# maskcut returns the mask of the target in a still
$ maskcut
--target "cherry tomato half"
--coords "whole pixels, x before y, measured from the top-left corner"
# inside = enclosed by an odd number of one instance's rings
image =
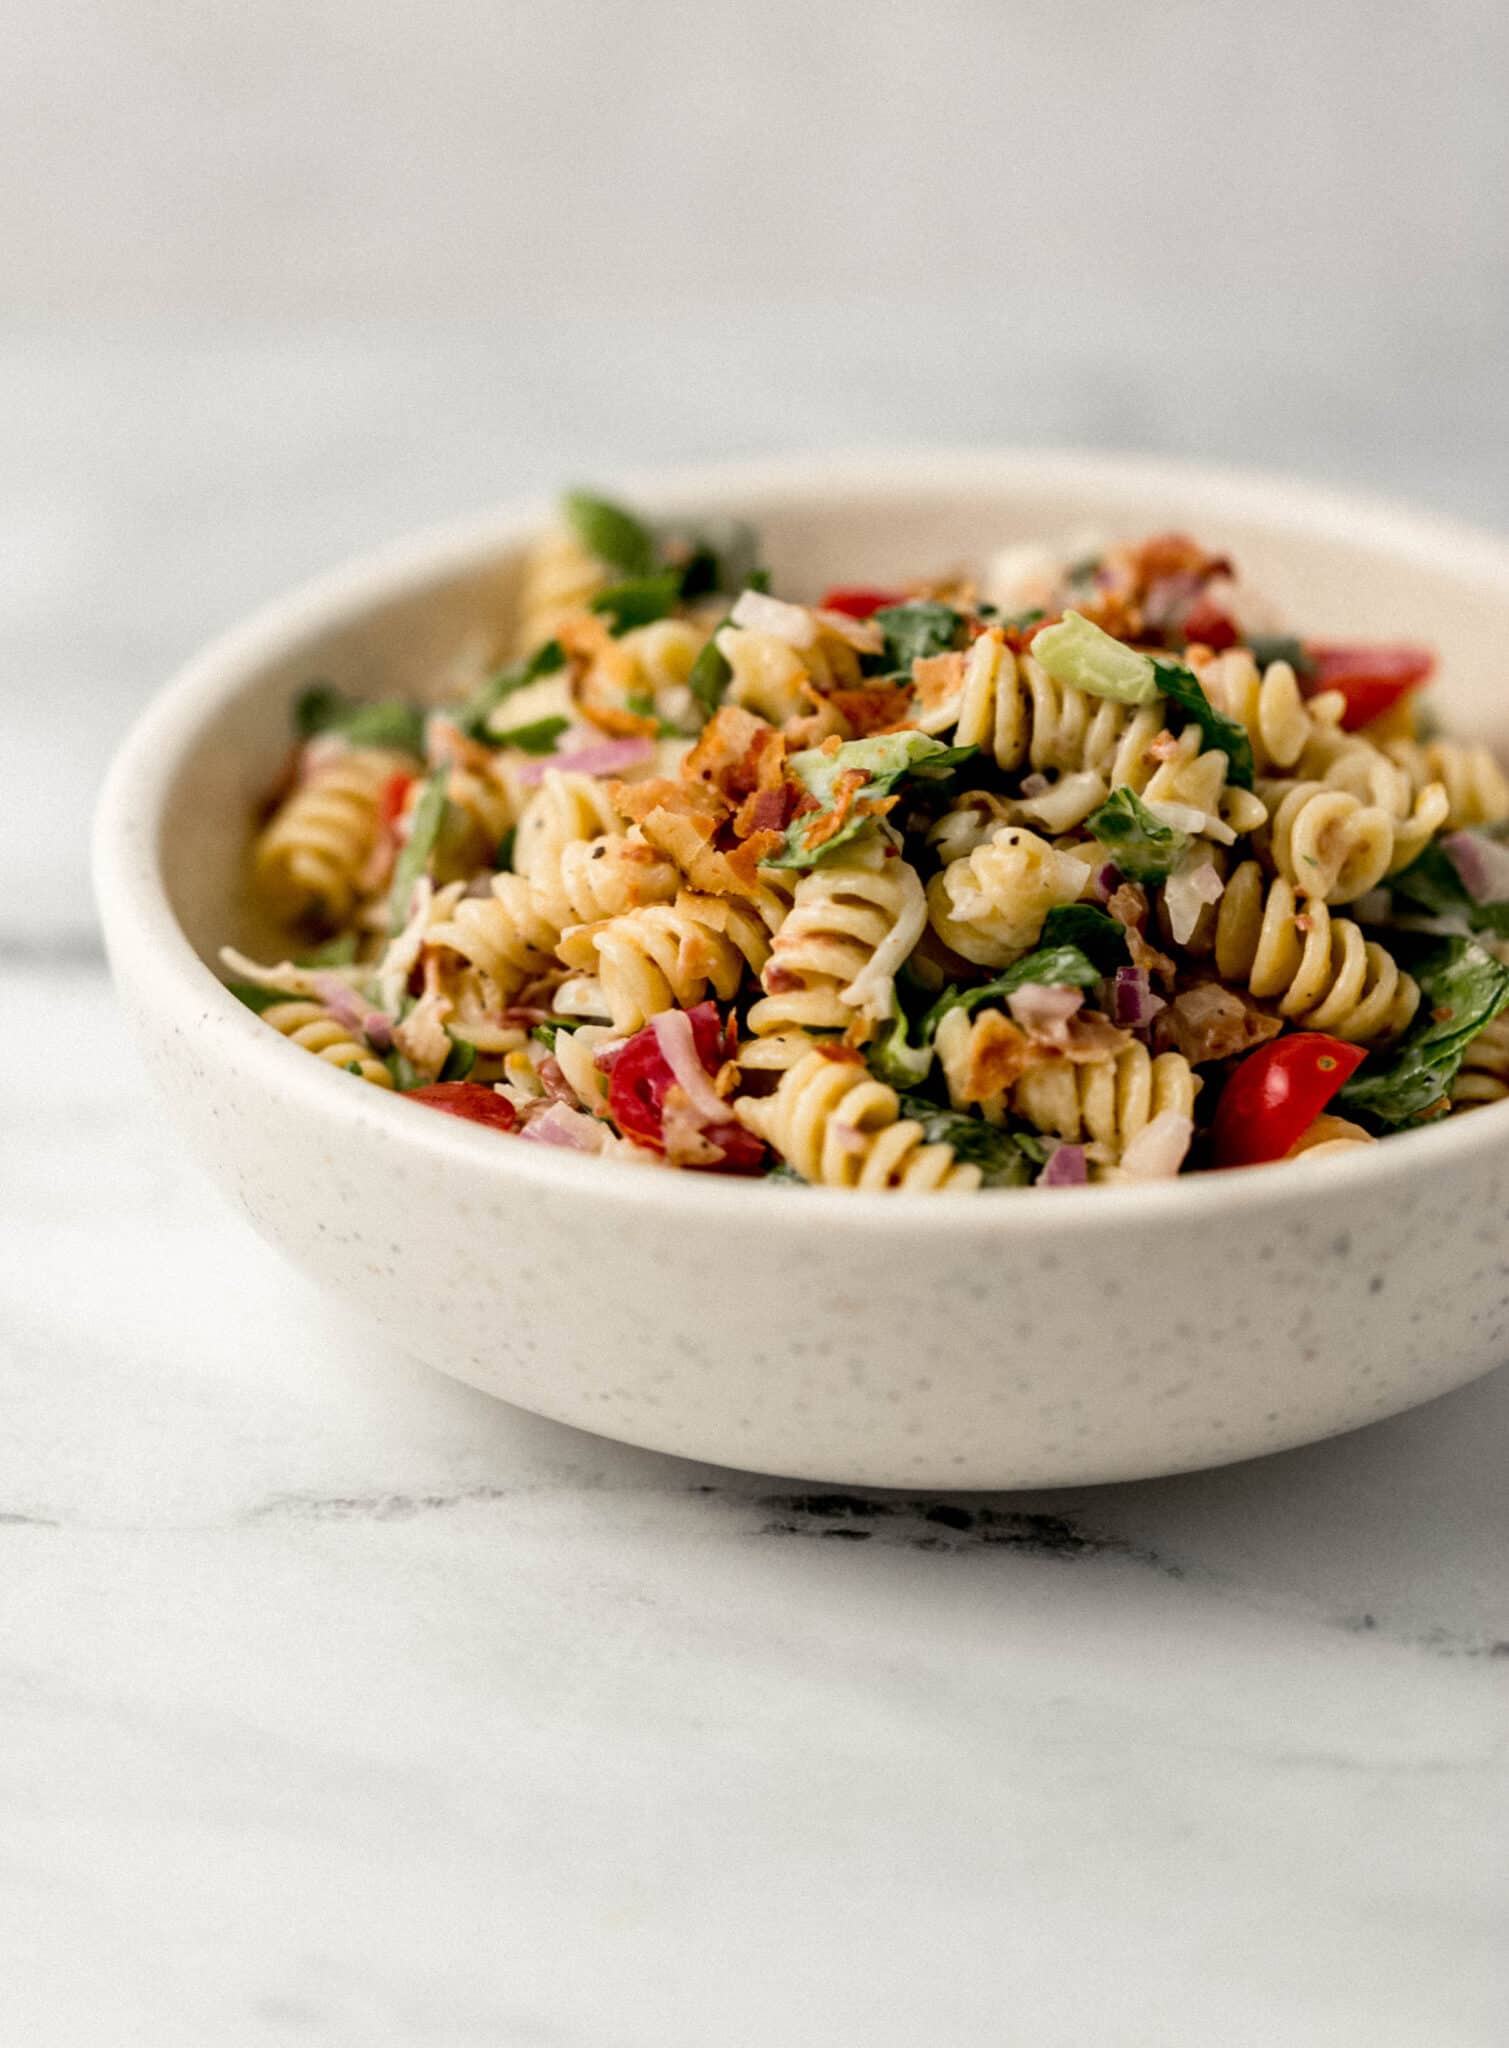
[[[654,1150],[664,1150],[664,1102],[674,1078],[651,1023],[632,1036],[614,1056],[609,1071],[609,1109],[621,1132]],[[733,1120],[707,1128],[706,1135],[724,1154],[715,1170],[726,1172],[752,1171],[760,1166],[765,1152],[761,1141]],[[705,1002],[687,1012],[697,1056],[710,1075],[715,1075],[729,1054],[729,1036],[713,1002]]]
[[[452,1116],[507,1132],[516,1129],[517,1113],[507,1099],[483,1084],[467,1081],[455,1081],[430,1084],[407,1092],[405,1099],[425,1105]]]
[[[1338,689],[1347,700],[1341,723],[1350,732],[1371,723],[1430,676],[1436,661],[1430,649],[1403,644],[1355,644],[1305,642],[1305,650],[1314,672],[1305,682],[1308,694]]]
[[[1199,643],[1219,652],[1236,645],[1238,637],[1237,628],[1228,614],[1207,598],[1201,596],[1185,615],[1183,630],[1186,641]]]
[[[904,595],[863,587],[836,586],[826,591],[821,601],[822,608],[838,612],[857,619],[867,619],[880,609],[906,603]]]
[[[1234,1069],[1224,1087],[1212,1125],[1213,1157],[1218,1167],[1249,1166],[1281,1159],[1305,1132],[1365,1058],[1365,1049],[1318,1032],[1300,1032],[1283,1035],[1245,1057]]]

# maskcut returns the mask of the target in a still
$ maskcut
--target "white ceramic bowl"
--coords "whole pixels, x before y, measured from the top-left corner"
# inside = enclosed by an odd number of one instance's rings
[[[238,882],[250,811],[284,755],[290,697],[314,674],[366,691],[417,686],[510,599],[522,544],[549,514],[532,505],[398,547],[276,604],[194,661],[147,711],[116,760],[97,817],[96,884],[121,1003],[173,1119],[231,1198],[291,1259],[433,1365],[526,1408],[641,1445],[812,1479],[909,1486],[1014,1487],[1146,1476],[1219,1463],[1320,1438],[1412,1405],[1489,1370],[1509,1353],[1509,1104],[1320,1164],[1192,1178],[1153,1186],[940,1198],[860,1196],[624,1168],[517,1143],[364,1087],[284,1042],[221,989],[208,963],[227,936],[256,939]],[[623,481],[623,494],[649,510],[737,511],[758,522],[779,588],[807,593],[830,581],[884,581],[1009,542],[1092,526],[1122,534],[1182,524],[1235,555],[1243,574],[1313,632],[1427,638],[1442,651],[1441,710],[1461,729],[1506,738],[1509,545],[1445,524],[1287,483],[1128,459],[958,452],[900,458],[806,459]]]

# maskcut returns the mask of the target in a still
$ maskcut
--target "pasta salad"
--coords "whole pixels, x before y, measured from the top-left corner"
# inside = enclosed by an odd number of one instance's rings
[[[1275,631],[1226,558],[1180,533],[1062,551],[1013,548],[977,566],[891,588],[774,591],[746,528],[651,523],[600,497],[574,492],[525,565],[511,643],[410,698],[357,699],[314,681],[297,701],[297,739],[251,849],[255,887],[288,931],[288,958],[267,966],[225,949],[232,988],[274,1031],[360,1081],[528,1141],[651,1165],[865,1190],[959,1191],[1141,1180],[1290,1159],[1317,1161],[1509,1094],[1509,779],[1485,748],[1435,736],[1420,698],[1433,658],[1413,645],[1332,643]]]

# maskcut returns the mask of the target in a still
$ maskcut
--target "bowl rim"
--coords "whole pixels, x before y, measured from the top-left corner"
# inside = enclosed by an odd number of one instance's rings
[[[535,497],[420,530],[334,567],[264,604],[185,662],[140,712],[112,759],[95,812],[92,864],[95,894],[114,967],[129,952],[162,980],[167,998],[210,1031],[232,1034],[238,1055],[271,1093],[298,1098],[308,1114],[499,1177],[500,1183],[592,1197],[611,1208],[652,1198],[664,1212],[743,1215],[753,1224],[820,1214],[824,1231],[840,1226],[871,1232],[881,1223],[957,1235],[965,1228],[1060,1235],[1066,1228],[1112,1230],[1311,1205],[1319,1193],[1383,1195],[1436,1162],[1509,1151],[1509,1103],[1452,1119],[1329,1159],[1320,1174],[1204,1173],[1133,1185],[1054,1189],[1031,1201],[1025,1188],[983,1192],[1003,1199],[973,1202],[781,1185],[711,1174],[648,1172],[548,1147],[499,1144],[496,1134],[351,1081],[261,1025],[196,954],[169,903],[161,856],[161,825],[182,761],[253,672],[316,633],[351,624],[366,611],[487,566],[550,519],[551,503]],[[1010,478],[1026,492],[1064,487],[1198,494],[1211,518],[1229,512],[1256,524],[1407,554],[1424,567],[1446,563],[1461,580],[1479,580],[1509,602],[1509,540],[1439,514],[1262,471],[1141,455],[1005,446],[812,453],[611,474],[604,486],[652,510],[670,510],[693,498],[710,509],[758,511],[762,497],[815,505],[845,494],[962,490]]]

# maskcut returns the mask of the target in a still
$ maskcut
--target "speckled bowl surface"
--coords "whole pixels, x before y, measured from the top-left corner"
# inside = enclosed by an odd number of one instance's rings
[[[222,990],[208,963],[225,939],[259,939],[240,882],[251,809],[285,753],[290,699],[315,674],[366,692],[418,687],[452,660],[480,618],[507,616],[523,545],[549,513],[532,504],[402,545],[278,603],[191,663],[146,712],[114,763],[96,822],[96,884],[121,1004],[173,1120],[232,1200],[295,1262],[437,1368],[546,1415],[645,1446],[811,1479],[909,1486],[1015,1487],[1139,1477],[1221,1463],[1326,1436],[1421,1402],[1499,1364],[1509,1349],[1509,1104],[1317,1164],[1125,1187],[938,1197],[855,1196],[621,1167],[516,1143],[363,1086],[289,1045]],[[1508,736],[1509,543],[1295,484],[1182,466],[1061,454],[821,458],[610,481],[647,510],[736,511],[758,522],[779,589],[890,579],[1020,539],[1186,525],[1235,556],[1245,577],[1315,633],[1427,638],[1442,652],[1441,710],[1452,725],[1501,742]]]

